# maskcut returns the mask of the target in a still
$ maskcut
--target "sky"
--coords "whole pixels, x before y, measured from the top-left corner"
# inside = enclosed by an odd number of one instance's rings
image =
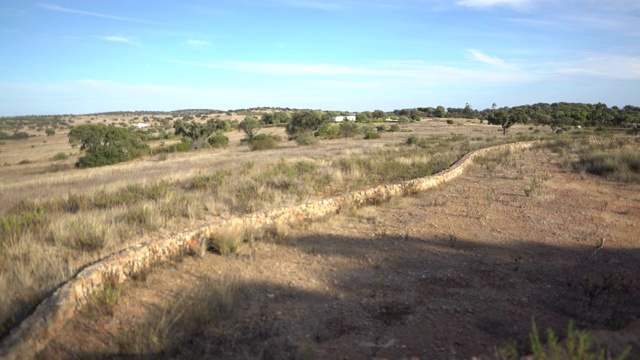
[[[640,0],[187,0],[183,1],[153,0],[0,0],[0,116],[39,114],[81,114],[112,111],[200,109],[236,109],[266,106],[348,111],[385,110],[433,106],[485,108],[560,101],[591,103],[604,102],[609,106],[640,105]]]

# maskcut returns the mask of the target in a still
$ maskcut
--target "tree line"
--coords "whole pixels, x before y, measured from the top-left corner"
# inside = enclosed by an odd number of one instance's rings
[[[394,114],[416,118],[424,117],[439,118],[464,118],[486,120],[490,123],[503,125],[507,128],[516,123],[527,123],[550,126],[553,130],[567,126],[599,126],[638,127],[640,123],[640,107],[628,105],[621,108],[617,106],[608,107],[605,103],[592,104],[584,103],[577,103],[559,102],[557,103],[538,103],[530,105],[523,105],[512,107],[499,107],[494,103],[492,107],[484,110],[475,110],[467,103],[464,108],[422,107],[411,109],[394,110]]]

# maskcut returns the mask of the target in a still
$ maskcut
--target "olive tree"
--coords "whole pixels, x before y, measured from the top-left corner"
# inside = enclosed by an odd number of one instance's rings
[[[238,129],[244,131],[246,135],[246,140],[251,141],[260,129],[262,127],[262,123],[255,117],[250,115],[245,117],[243,121],[238,124]]]

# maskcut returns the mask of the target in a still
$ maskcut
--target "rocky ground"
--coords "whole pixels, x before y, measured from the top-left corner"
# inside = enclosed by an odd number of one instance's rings
[[[510,154],[508,159],[472,168],[455,181],[431,191],[377,206],[344,212],[321,223],[309,224],[292,229],[278,229],[267,238],[243,245],[237,254],[225,256],[209,253],[163,265],[123,286],[108,306],[98,300],[73,319],[39,356],[43,358],[111,358],[122,357],[310,359],[366,359],[371,358],[468,359],[474,356],[494,357],[497,349],[515,341],[521,354],[527,353],[533,317],[539,329],[551,328],[563,337],[571,319],[579,329],[621,329],[640,318],[640,228],[640,186],[610,182],[587,174],[580,174],[561,166],[564,158],[547,150],[531,150]],[[631,358],[640,358],[640,325],[626,337],[602,333],[597,338],[615,352],[636,340]]]

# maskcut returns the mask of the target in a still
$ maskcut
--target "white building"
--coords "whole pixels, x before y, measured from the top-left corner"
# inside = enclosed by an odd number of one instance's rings
[[[355,121],[356,120],[356,116],[354,115],[348,115],[346,116],[336,116],[331,118],[333,122],[351,121]]]

